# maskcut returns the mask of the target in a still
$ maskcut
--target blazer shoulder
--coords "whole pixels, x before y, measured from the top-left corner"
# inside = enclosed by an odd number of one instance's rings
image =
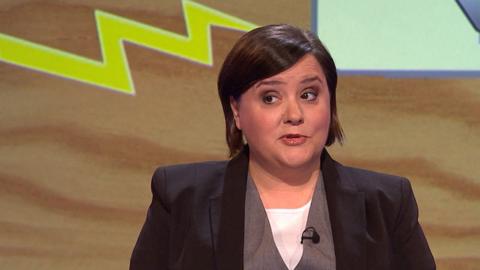
[[[168,205],[181,195],[187,193],[191,196],[201,193],[205,196],[215,196],[221,192],[223,188],[223,180],[226,167],[227,161],[208,161],[206,162],[202,162],[161,166],[156,169],[153,175],[151,184],[152,192],[155,195],[159,196],[162,202],[166,205]]]
[[[204,161],[206,162],[187,163],[162,166],[158,167],[155,171],[154,175],[163,174],[169,177],[178,177],[182,178],[195,175],[196,174],[203,174],[207,175],[213,173],[220,170],[224,170],[228,161]]]
[[[380,190],[387,191],[391,191],[396,193],[402,190],[406,186],[410,187],[410,183],[408,179],[404,177],[380,172],[353,167],[345,166],[338,164],[337,169],[341,178],[347,181],[357,189],[366,193],[379,191]]]
[[[355,190],[364,194],[365,200],[365,206],[367,210],[367,222],[372,223],[376,223],[373,220],[383,219],[383,222],[386,226],[387,230],[391,233],[402,231],[398,229],[406,224],[418,224],[418,209],[412,187],[410,182],[407,178],[399,176],[357,168],[344,166],[338,172],[349,179],[348,181],[352,182]],[[403,237],[408,239],[408,236]]]
[[[368,206],[376,205],[385,212],[398,213],[402,207],[401,205],[411,200],[414,200],[414,196],[411,184],[407,178],[400,176],[384,173],[358,168],[340,165],[336,167],[342,181],[348,183],[352,190],[364,193],[367,205]]]

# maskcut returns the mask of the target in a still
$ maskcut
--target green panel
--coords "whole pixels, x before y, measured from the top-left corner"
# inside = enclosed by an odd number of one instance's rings
[[[480,71],[480,50],[479,35],[472,26],[460,7],[455,1],[435,0],[411,0],[395,1],[373,0],[356,1],[346,0],[319,0],[317,5],[316,24],[317,34],[330,50],[340,70],[359,71],[372,71],[376,70],[391,71],[463,71],[467,72]]]

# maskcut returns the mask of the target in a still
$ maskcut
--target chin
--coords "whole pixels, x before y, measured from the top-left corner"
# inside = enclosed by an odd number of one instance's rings
[[[312,156],[303,154],[304,155],[289,155],[282,157],[281,163],[283,163],[283,165],[288,167],[291,168],[300,168],[305,166],[306,165],[311,163],[313,158]]]

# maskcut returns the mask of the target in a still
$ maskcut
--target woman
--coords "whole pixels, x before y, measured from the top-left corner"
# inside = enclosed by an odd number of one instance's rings
[[[130,269],[369,269],[435,269],[434,261],[419,223],[416,203],[408,179],[343,166],[332,159],[324,148],[343,138],[336,110],[336,90],[337,76],[334,62],[329,53],[314,34],[288,25],[270,25],[258,28],[244,35],[236,44],[225,60],[219,75],[218,88],[226,122],[226,136],[232,159],[227,161],[177,165],[157,169],[152,180],[153,198],[143,227],[132,255]]]

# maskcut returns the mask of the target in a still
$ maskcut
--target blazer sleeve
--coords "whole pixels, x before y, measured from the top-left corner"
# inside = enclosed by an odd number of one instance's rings
[[[166,197],[161,193],[165,191],[166,180],[164,168],[158,168],[153,176],[151,184],[152,200],[147,213],[146,219],[132,253],[130,261],[130,270],[151,270],[167,269],[168,261],[169,231],[171,218],[162,199]]]
[[[394,238],[395,260],[396,269],[415,270],[427,270],[436,269],[435,262],[422,229],[418,221],[418,208],[412,189],[410,182],[405,178],[401,185],[401,202],[400,209],[398,213],[396,225],[394,229]]]

